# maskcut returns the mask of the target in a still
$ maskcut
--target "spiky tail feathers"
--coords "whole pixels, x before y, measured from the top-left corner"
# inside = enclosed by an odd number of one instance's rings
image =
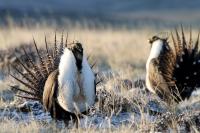
[[[60,45],[59,47],[56,39],[56,35],[55,34],[55,39],[54,48],[49,50],[47,41],[45,36],[45,40],[46,50],[43,51],[44,55],[43,56],[39,50],[38,49],[35,40],[34,41],[35,50],[37,54],[39,62],[39,63],[34,62],[30,56],[28,56],[28,52],[23,48],[24,52],[28,59],[28,62],[23,62],[17,57],[18,62],[19,62],[18,66],[13,66],[13,68],[18,71],[16,72],[21,76],[17,76],[13,74],[10,74],[11,76],[25,86],[28,89],[21,89],[17,87],[13,86],[10,86],[14,89],[24,93],[16,94],[16,96],[21,97],[26,99],[37,100],[41,102],[48,111],[53,109],[50,108],[53,106],[55,98],[55,94],[57,90],[58,84],[57,80],[58,70],[58,65],[60,61],[60,58],[63,53],[64,47],[67,47],[67,39],[66,37],[66,42],[64,45],[63,40],[63,34],[60,41]],[[95,87],[96,89],[96,85],[100,82],[98,82],[97,83],[95,79]],[[89,67],[93,68],[95,64],[95,63]],[[95,74],[96,78],[97,74]],[[30,66],[31,64],[31,67],[27,67]],[[86,59],[89,60],[89,58]]]
[[[10,74],[11,76],[25,86],[28,89],[24,90],[20,89],[15,87],[14,89],[16,89],[20,91],[25,93],[25,95],[18,95],[17,93],[17,96],[22,97],[28,99],[38,100],[42,103],[44,89],[45,83],[48,78],[49,75],[58,68],[58,64],[62,53],[64,48],[63,39],[63,35],[62,35],[60,43],[60,46],[58,46],[58,43],[56,39],[56,34],[55,36],[55,40],[54,47],[53,49],[49,49],[47,41],[45,36],[45,41],[46,49],[42,51],[46,54],[43,54],[42,56],[42,52],[40,52],[38,48],[35,40],[33,38],[33,44],[35,48],[35,50],[39,63],[33,61],[32,59],[33,58],[28,55],[28,51],[26,51],[24,47],[22,48],[28,60],[28,62],[22,62],[16,55],[16,57],[18,61],[18,66],[12,66],[16,71],[19,75],[19,76],[13,75],[15,74]],[[65,44],[66,46],[68,45],[66,44]]]
[[[160,73],[164,79],[164,80],[167,84],[168,88],[172,94],[173,98],[178,102],[185,99],[189,98],[194,90],[198,87],[200,87],[200,52],[198,47],[199,39],[199,34],[195,43],[192,42],[192,34],[190,29],[190,35],[189,42],[186,41],[184,32],[182,26],[181,27],[181,38],[177,30],[176,28],[175,31],[175,36],[172,32],[171,34],[173,45],[169,45],[169,41],[166,41],[166,46],[168,46],[167,51],[165,51],[163,55],[158,56],[159,63],[158,65]]]
[[[184,31],[182,25],[181,27],[181,38],[177,30],[175,30],[176,35],[176,39],[175,39],[173,34],[171,34],[172,36],[172,38],[175,49],[176,61],[175,59],[173,74],[172,76],[179,93],[181,98],[184,100],[185,98],[189,98],[194,90],[198,87],[200,87],[200,59],[199,42],[199,32],[197,38],[197,39],[194,44],[192,41],[192,33],[190,29],[190,35],[189,42],[186,41]]]

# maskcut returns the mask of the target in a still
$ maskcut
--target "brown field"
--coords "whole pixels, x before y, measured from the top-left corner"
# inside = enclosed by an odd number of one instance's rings
[[[17,47],[22,44],[29,44],[33,42],[33,36],[40,47],[44,47],[44,38],[46,34],[49,44],[53,44],[55,31],[57,34],[58,39],[63,31],[65,36],[69,34],[68,41],[70,42],[76,40],[83,43],[87,54],[91,55],[92,59],[97,61],[96,71],[101,72],[109,72],[113,73],[113,78],[106,77],[105,82],[99,85],[97,89],[105,89],[113,96],[103,99],[111,105],[113,101],[120,105],[131,114],[135,114],[131,109],[136,106],[139,110],[141,114],[140,120],[131,122],[127,124],[121,124],[116,127],[111,125],[107,128],[99,128],[89,124],[88,126],[76,129],[75,127],[68,128],[66,127],[59,128],[54,121],[48,123],[37,121],[22,122],[8,117],[4,117],[0,112],[0,132],[69,132],[128,132],[152,132],[157,131],[156,124],[150,120],[149,112],[144,109],[147,103],[152,100],[158,101],[161,106],[173,114],[184,113],[189,114],[187,115],[198,113],[200,106],[200,98],[195,96],[187,101],[185,101],[173,107],[165,107],[164,103],[155,96],[147,93],[140,93],[141,89],[134,88],[130,90],[120,90],[120,96],[115,97],[114,85],[118,84],[118,79],[128,79],[132,81],[139,79],[144,79],[145,75],[145,64],[150,50],[150,46],[148,43],[148,39],[154,35],[160,34],[161,35],[166,32],[170,33],[174,29],[156,29],[147,27],[143,28],[130,29],[122,28],[117,29],[109,27],[110,28],[83,28],[80,26],[74,26],[70,28],[62,27],[56,28],[56,26],[41,25],[43,24],[32,27],[22,27],[14,25],[7,27],[0,26],[0,50],[6,50]],[[9,109],[16,104],[12,104],[18,99],[10,92],[11,100],[6,100],[4,92],[8,90],[10,84],[16,84],[17,82],[7,75],[7,76],[0,80],[0,96],[2,97],[0,100],[0,110]],[[98,109],[97,113],[101,112],[102,105],[106,111],[101,115],[107,115],[109,120],[113,116],[117,115],[120,112],[116,105],[111,109],[104,105],[98,103],[94,106]],[[172,118],[168,118],[172,121],[170,124],[165,124],[169,126],[165,131],[169,132],[174,131],[182,131],[182,127],[178,125],[176,120]],[[194,123],[190,123],[192,132],[196,132],[200,131],[195,125]],[[115,99],[124,97],[127,101],[119,102]],[[198,30],[193,29],[193,37],[196,38]],[[188,35],[188,27],[186,31]]]

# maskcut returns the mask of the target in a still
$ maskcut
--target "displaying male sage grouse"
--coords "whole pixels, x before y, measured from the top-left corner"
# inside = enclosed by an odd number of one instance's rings
[[[15,88],[24,93],[24,95],[17,95],[21,97],[40,101],[42,103],[46,110],[50,112],[51,116],[57,120],[65,120],[76,119],[77,114],[85,113],[91,105],[92,106],[95,102],[96,84],[95,75],[92,70],[92,68],[89,64],[86,57],[81,43],[75,43],[67,44],[67,40],[64,47],[63,40],[63,36],[62,36],[59,49],[57,45],[56,36],[55,37],[55,47],[49,50],[47,42],[45,37],[46,49],[46,55],[42,56],[37,47],[35,40],[34,43],[39,60],[39,64],[37,64],[30,58],[24,48],[24,51],[28,58],[29,62],[26,63],[24,63],[18,59],[21,68],[26,71],[26,73],[22,73],[19,68],[14,66],[15,70],[24,78],[21,78],[11,75],[13,77],[28,88],[26,90]],[[32,64],[32,67],[27,67],[28,63]]]
[[[200,52],[198,48],[199,38],[199,34],[195,43],[193,43],[191,29],[190,32],[190,36],[189,41],[186,41],[184,33],[182,26],[181,27],[182,36],[180,37],[179,33],[175,30],[176,37],[175,39],[173,33],[171,33],[172,40],[173,42],[173,46],[170,46],[167,38],[161,38],[156,36],[152,37],[149,41],[151,45],[151,51],[148,59],[146,65],[146,85],[149,91],[157,94],[164,100],[168,103],[176,102],[180,102],[182,100],[189,98],[194,90],[198,87],[200,87]]]

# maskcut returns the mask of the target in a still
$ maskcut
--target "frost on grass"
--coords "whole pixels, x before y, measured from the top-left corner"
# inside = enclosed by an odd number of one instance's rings
[[[79,122],[79,126],[81,130],[86,131],[108,131],[137,131],[141,132],[144,131],[148,132],[152,131],[192,131],[200,131],[199,127],[200,123],[200,100],[199,95],[195,94],[188,101],[184,101],[177,105],[169,107],[161,100],[156,96],[148,92],[145,88],[145,84],[144,77],[139,78],[135,79],[135,77],[129,75],[129,70],[128,72],[124,71],[120,72],[118,71],[110,70],[99,75],[103,77],[103,82],[98,85],[97,90],[97,101],[95,105],[88,110],[88,116],[84,115],[80,118]],[[0,94],[1,98],[0,113],[0,127],[9,127],[9,124],[13,125],[19,130],[23,127],[30,131],[35,130],[30,127],[34,126],[39,131],[47,131],[50,129],[63,130],[67,129],[72,131],[77,130],[72,122],[66,126],[63,121],[56,122],[51,118],[48,112],[45,112],[42,106],[39,102],[31,101],[26,101],[25,99],[21,99],[14,96],[14,94],[19,92],[13,92],[9,90],[7,82],[13,80],[8,77],[0,78]],[[1,54],[2,60],[6,54]],[[22,56],[19,54],[24,52],[19,52],[18,56]],[[9,56],[13,58],[13,55]],[[9,128],[4,129],[9,130]],[[5,66],[9,64],[5,64]]]
[[[169,131],[173,130],[184,131],[199,131],[200,119],[200,114],[199,112],[200,104],[197,98],[194,98],[189,101],[185,101],[177,105],[173,107],[175,108],[170,108],[162,101],[156,96],[148,92],[144,87],[144,80],[135,80],[125,79],[120,76],[116,76],[116,74],[111,74],[113,76],[108,76],[109,74],[105,74],[104,80],[97,88],[97,101],[95,105],[90,109],[87,116],[85,115],[82,116],[79,121],[79,127],[84,130],[89,129],[94,129],[99,130],[104,129],[106,130],[111,128],[114,132],[120,128],[125,126],[127,130],[147,131]],[[66,128],[74,131],[74,125],[72,122],[67,126],[62,122],[54,122],[50,116],[49,112],[45,112],[43,106],[39,102],[31,101],[14,97],[11,102],[9,102],[0,108],[0,125],[5,121],[13,122],[18,125],[19,124],[24,124],[28,126],[33,122],[40,123],[39,125],[44,128],[52,125],[52,121],[56,126],[54,127],[61,130]],[[5,94],[5,91],[0,92]]]

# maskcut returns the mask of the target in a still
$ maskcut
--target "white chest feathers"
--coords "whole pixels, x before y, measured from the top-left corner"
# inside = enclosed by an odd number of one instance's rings
[[[163,46],[164,45],[162,40],[155,40],[157,41],[153,42],[149,57],[148,58],[146,65],[146,85],[149,90],[154,93],[156,92],[154,90],[149,79],[149,67],[150,63],[153,58],[158,58],[162,50]]]
[[[65,47],[64,53],[61,57],[60,63],[59,66],[58,85],[59,85],[58,94],[57,100],[61,107],[67,111],[75,113],[79,112],[83,112],[87,110],[88,108],[94,104],[95,100],[95,77],[93,72],[89,65],[87,60],[85,56],[83,56],[82,67],[82,68],[81,72],[78,71],[75,58],[72,52],[66,48]]]

